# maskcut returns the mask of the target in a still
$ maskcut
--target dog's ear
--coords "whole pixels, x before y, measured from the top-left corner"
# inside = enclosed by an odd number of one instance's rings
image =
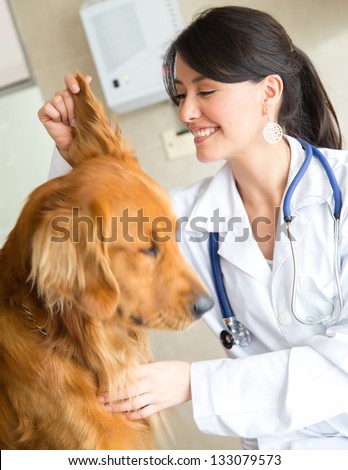
[[[90,87],[79,72],[76,77],[80,87],[80,93],[73,95],[75,107],[75,112],[77,124],[73,129],[73,141],[69,151],[75,167],[75,165],[86,158],[90,158],[102,155],[110,155],[117,159],[120,164],[129,168],[138,169],[139,167],[137,160],[134,156],[132,149],[128,146],[124,140],[118,125],[114,129],[103,107],[94,95]]]
[[[30,280],[37,289],[39,295],[47,306],[52,312],[70,305],[75,307],[89,316],[102,320],[106,320],[114,315],[116,311],[119,297],[119,289],[117,281],[111,269],[106,244],[99,240],[97,227],[94,220],[88,215],[84,217],[86,223],[79,223],[78,232],[74,226],[74,214],[60,211],[47,213],[37,226],[32,241],[31,271]]]

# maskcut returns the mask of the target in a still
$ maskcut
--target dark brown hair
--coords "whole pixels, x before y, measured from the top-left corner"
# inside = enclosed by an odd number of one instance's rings
[[[338,121],[335,111],[318,74],[311,61],[305,53],[294,45],[284,29],[275,19],[265,12],[248,8],[235,6],[228,6],[208,9],[199,14],[191,24],[176,38],[167,51],[164,61],[164,82],[170,98],[178,105],[177,94],[174,81],[175,75],[175,62],[177,54],[193,69],[206,77],[220,82],[229,83],[248,81],[260,82],[268,75],[277,74],[282,78],[284,85],[283,95],[278,117],[278,121],[287,135],[301,138],[318,147],[342,148],[342,138]]]

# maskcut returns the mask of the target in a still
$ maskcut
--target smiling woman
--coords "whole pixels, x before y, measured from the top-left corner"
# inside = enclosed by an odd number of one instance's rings
[[[214,80],[210,77],[205,77],[193,69],[183,60],[179,53],[175,62],[176,66],[175,73],[175,94],[171,97],[179,106],[179,118],[183,125],[193,134],[197,158],[204,162],[222,160],[227,158],[234,154],[244,152],[245,147],[249,145],[254,136],[259,134],[263,127],[264,117],[256,103],[256,98],[262,96],[264,82],[245,81],[238,83],[225,83]],[[274,100],[277,100],[282,89],[281,81],[271,78],[266,78],[268,82],[275,82],[273,88],[269,85],[269,93],[276,93]],[[259,116],[259,121],[254,120],[254,116]],[[212,151],[211,145],[214,145],[214,151]],[[167,75],[169,81],[171,76]]]

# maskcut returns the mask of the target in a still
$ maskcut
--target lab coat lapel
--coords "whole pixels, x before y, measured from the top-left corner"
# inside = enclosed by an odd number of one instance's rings
[[[275,244],[274,246],[273,269],[273,277],[274,277],[284,262],[288,257],[291,253],[291,245],[288,236],[287,228],[287,224],[283,220],[283,216],[281,212],[278,224]],[[308,227],[308,223],[301,217],[296,216],[291,223],[291,233],[296,247],[299,244]]]
[[[235,266],[249,275],[268,286],[271,285],[272,273],[268,264],[261,252],[255,240],[252,235],[250,226],[247,231],[245,226],[243,229],[232,232],[228,232],[225,236],[224,243],[220,244],[219,254]]]

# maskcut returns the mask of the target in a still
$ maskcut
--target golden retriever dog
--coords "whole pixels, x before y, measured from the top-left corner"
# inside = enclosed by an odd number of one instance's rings
[[[71,153],[75,168],[67,175],[46,182],[30,194],[15,226],[9,235],[0,253],[0,449],[150,449],[156,447],[157,419],[130,420],[123,414],[110,413],[97,400],[98,393],[109,391],[112,396],[132,380],[132,373],[138,364],[151,361],[147,337],[147,329],[184,329],[213,305],[200,281],[181,255],[175,238],[176,224],[169,196],[148,176],[141,170],[132,151],[125,143],[118,129],[113,129],[101,106],[79,74],[81,92],[74,97],[77,121]]]

